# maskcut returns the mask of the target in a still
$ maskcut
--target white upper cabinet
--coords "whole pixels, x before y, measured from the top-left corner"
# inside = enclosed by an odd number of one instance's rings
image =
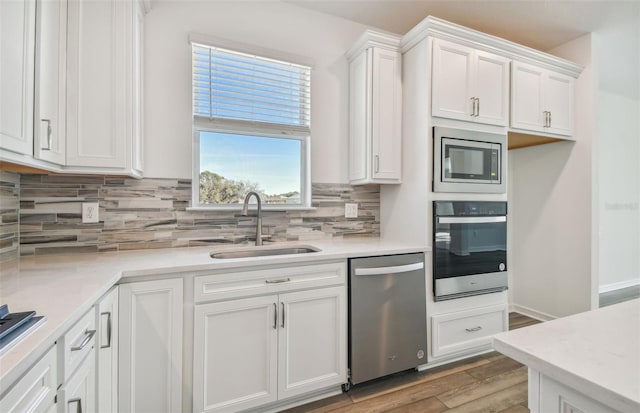
[[[349,179],[352,184],[381,183],[401,183],[401,128],[402,116],[401,107],[402,103],[401,84],[401,55],[398,50],[399,39],[395,37],[367,30],[347,54],[350,64],[349,78],[350,90]]]
[[[511,123],[511,128],[559,135],[572,136],[573,132],[573,122],[574,78],[569,76],[532,65],[514,61],[512,68]]]
[[[139,17],[140,6],[135,2],[126,2],[116,0],[72,1],[68,5],[67,88],[67,166],[101,168],[130,171],[135,174],[139,168],[140,137],[139,126],[141,111],[137,106],[140,102],[140,85],[141,65],[140,56],[134,56],[134,52],[141,52],[140,36],[142,23]]]
[[[66,117],[65,113],[66,101],[66,58],[67,0],[58,0],[56,1],[38,1],[37,16],[36,65],[37,69],[35,78],[34,133],[34,141],[33,154],[35,158],[61,165],[66,165]]]
[[[2,140],[0,147],[0,159],[56,172],[142,175],[142,47],[144,8],[141,1],[99,0],[85,1],[71,0],[2,1],[2,66],[1,70],[2,102],[0,109]]]
[[[440,39],[433,40],[432,100],[432,116],[503,126],[508,125],[509,64],[510,60],[504,57]]]
[[[35,32],[35,22],[36,4],[35,0],[26,0],[22,1],[0,1],[0,67],[0,149],[19,154],[31,155],[33,151],[33,107]]]

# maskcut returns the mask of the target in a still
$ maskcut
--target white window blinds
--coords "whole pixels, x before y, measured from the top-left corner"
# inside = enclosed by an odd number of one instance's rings
[[[284,131],[289,130],[308,134],[310,129],[310,67],[262,57],[193,43],[192,47],[193,59],[192,67],[193,99],[193,109],[194,119],[205,119],[216,122],[227,123],[249,122],[278,127]]]

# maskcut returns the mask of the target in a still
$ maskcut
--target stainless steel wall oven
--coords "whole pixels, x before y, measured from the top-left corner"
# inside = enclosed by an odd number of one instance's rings
[[[502,291],[507,289],[507,202],[469,201],[433,201],[433,243],[434,247],[433,264],[433,284],[435,300],[437,301],[473,295]]]

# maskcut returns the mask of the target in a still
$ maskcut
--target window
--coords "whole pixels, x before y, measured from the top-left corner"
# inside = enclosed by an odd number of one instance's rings
[[[277,204],[279,208],[310,207],[309,160],[310,117],[310,70],[309,66],[201,44],[192,40],[193,127],[194,131],[194,178],[193,205],[199,207],[232,207],[243,202],[247,191],[259,192],[266,209]]]

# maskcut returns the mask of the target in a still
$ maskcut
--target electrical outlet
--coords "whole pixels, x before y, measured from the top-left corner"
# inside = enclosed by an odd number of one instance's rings
[[[82,203],[82,223],[99,223],[99,203]]]
[[[345,217],[348,218],[357,218],[358,216],[358,204],[356,203],[346,203],[345,206]]]

